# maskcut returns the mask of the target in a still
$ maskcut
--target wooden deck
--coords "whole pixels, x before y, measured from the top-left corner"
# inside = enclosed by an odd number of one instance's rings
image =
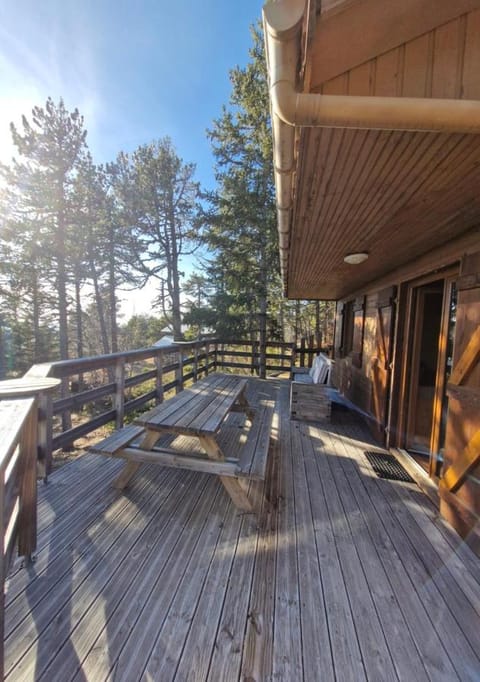
[[[427,498],[412,484],[382,481],[374,475],[363,453],[374,445],[353,414],[334,409],[331,424],[323,425],[288,420],[288,381],[251,381],[249,398],[254,404],[261,394],[277,395],[267,482],[250,484],[265,487],[269,501],[260,519],[237,512],[216,476],[146,465],[123,494],[109,485],[123,463],[90,454],[58,470],[40,490],[40,533],[36,564],[26,569],[15,567],[7,587],[6,642],[6,679],[62,681],[139,680],[252,681],[405,680],[480,680],[480,562],[437,515]]]

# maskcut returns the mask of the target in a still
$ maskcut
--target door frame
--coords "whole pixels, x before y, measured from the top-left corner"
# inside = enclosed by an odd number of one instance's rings
[[[459,264],[433,272],[405,283],[402,287],[403,293],[400,303],[403,309],[401,317],[402,321],[401,357],[399,358],[401,369],[398,379],[398,392],[399,396],[397,418],[397,445],[406,449],[409,430],[409,404],[411,396],[411,388],[414,384],[411,369],[415,354],[418,350],[418,326],[416,322],[416,311],[415,290],[436,281],[443,280],[443,299],[439,341],[439,358],[437,362],[437,370],[433,411],[432,429],[430,443],[430,456],[429,467],[431,476],[435,475],[438,453],[432,450],[432,446],[438,447],[442,397],[444,388],[444,377],[439,378],[440,370],[444,365],[447,348],[445,330],[448,325],[448,310],[452,285],[459,275]]]
[[[437,363],[437,373],[435,381],[435,392],[433,406],[433,425],[430,443],[430,462],[429,473],[431,477],[435,476],[437,472],[440,447],[440,436],[443,404],[446,390],[446,365],[450,316],[450,308],[453,286],[458,278],[458,274],[445,277],[444,283],[443,302],[440,326],[439,351],[439,359]]]

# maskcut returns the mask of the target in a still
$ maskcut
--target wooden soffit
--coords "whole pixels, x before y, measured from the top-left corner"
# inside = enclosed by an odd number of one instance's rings
[[[304,128],[299,131],[287,282],[287,295],[292,298],[342,298],[414,260],[424,256],[432,249],[456,239],[480,223],[480,135],[320,128]],[[347,5],[343,11],[337,8],[317,19],[317,24],[307,63],[307,91],[329,94],[464,99],[480,99],[480,0],[405,0],[401,3],[382,0],[366,0]],[[355,266],[343,262],[345,254],[365,250],[370,254],[367,262]]]

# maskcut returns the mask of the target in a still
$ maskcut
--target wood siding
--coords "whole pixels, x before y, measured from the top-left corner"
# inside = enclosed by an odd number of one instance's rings
[[[252,382],[252,404],[267,393],[278,398],[267,487],[268,500],[261,523],[251,515],[238,514],[215,477],[150,465],[133,481],[129,493],[121,495],[109,485],[122,463],[92,455],[81,457],[53,473],[48,485],[40,488],[38,561],[27,570],[16,567],[8,584],[6,620],[7,680],[78,680],[234,682],[276,680],[285,682],[403,680],[446,682],[475,679],[480,666],[480,607],[479,560],[438,515],[416,485],[377,479],[363,453],[375,445],[354,414],[339,410],[330,424],[291,423],[288,414],[288,382]]]
[[[378,292],[371,293],[364,297],[357,297],[354,307],[357,325],[352,331],[360,340],[360,346],[356,347],[354,338],[351,352],[342,353],[337,333],[335,343],[336,357],[334,381],[342,393],[370,417],[369,422],[374,434],[380,442],[384,441],[387,424],[390,380],[392,345],[393,340],[392,336],[394,319],[394,305],[395,287],[389,287]]]
[[[394,339],[394,302],[397,289],[392,287],[366,294],[361,367],[355,367],[353,353],[343,353],[337,329],[335,341],[335,371],[332,378],[341,393],[366,413],[372,432],[379,442],[385,443],[385,433],[389,433],[388,445],[404,447],[408,426],[406,416],[407,391],[404,384],[409,381],[409,370],[405,363],[408,339],[403,338],[405,316],[413,314],[404,296],[398,311],[403,321],[397,327]],[[449,408],[443,472],[452,466],[461,468],[461,462],[475,456],[474,450],[466,454],[466,447],[477,448],[475,439],[480,432],[480,360],[476,357],[472,366],[459,386],[449,389]],[[453,367],[457,366],[472,338],[480,333],[480,251],[463,257],[457,284],[458,294]],[[472,543],[480,545],[480,536],[476,537],[480,516],[480,462],[467,471],[464,479],[453,491],[441,486],[441,511],[464,537],[469,535]],[[404,280],[398,282],[398,289],[422,275],[426,278],[435,271],[426,269],[420,274],[416,263],[411,264],[411,277],[404,271]],[[338,312],[346,308],[345,302],[338,302]],[[392,367],[394,371],[393,384],[390,388]],[[393,367],[393,351],[395,347],[395,367]],[[441,272],[434,276],[443,277]]]
[[[431,251],[432,247],[447,243],[480,223],[480,135],[322,128],[304,128],[300,130],[287,289],[290,298],[340,299]],[[363,30],[346,22],[337,29],[348,49],[370,35],[372,58],[352,65],[350,69],[325,81],[325,57],[340,62],[344,58],[337,49],[328,52],[320,19],[307,60],[307,91],[324,94],[462,99],[480,99],[480,2],[464,2],[462,6],[470,10],[476,5],[479,9],[458,14],[452,3],[439,3],[438,12],[427,12],[429,2],[419,0],[397,10],[388,5],[392,22],[374,35],[366,22]],[[378,0],[348,4],[344,14],[352,19],[357,11],[364,17],[375,9],[384,12]],[[343,263],[344,255],[354,251],[367,251],[371,257],[358,267]],[[408,26],[412,38],[381,52],[390,39],[403,37]],[[453,13],[454,18],[418,35],[419,27],[428,27]],[[400,11],[403,24],[398,28],[391,17]],[[415,6],[420,16],[416,25]]]
[[[453,387],[449,394],[449,414],[447,426],[446,457],[444,472],[448,471],[449,466],[461,464],[467,446],[480,431],[480,344],[478,344],[477,353],[458,386]],[[479,336],[480,322],[480,252],[463,259],[458,285],[458,301],[453,370],[458,366],[469,344]],[[441,511],[463,535],[477,532],[476,542],[480,548],[480,534],[478,530],[480,519],[480,463],[469,470],[465,478],[452,492],[441,485],[440,490],[442,498]]]

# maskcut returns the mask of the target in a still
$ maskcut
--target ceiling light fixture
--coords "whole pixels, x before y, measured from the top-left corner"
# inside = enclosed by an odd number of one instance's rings
[[[353,264],[358,264],[362,263],[368,259],[369,255],[367,252],[354,252],[356,253],[352,253],[345,255],[344,260],[346,263]]]

